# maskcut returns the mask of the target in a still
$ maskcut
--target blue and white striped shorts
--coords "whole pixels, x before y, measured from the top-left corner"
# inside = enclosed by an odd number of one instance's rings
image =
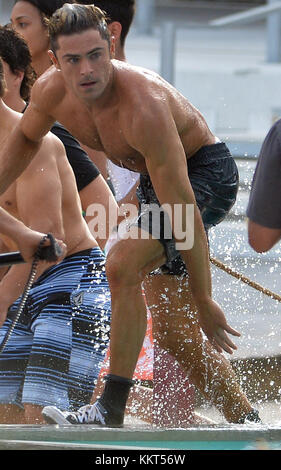
[[[109,344],[109,337],[111,308],[110,293],[105,272],[105,258],[99,247],[80,252],[65,258],[61,263],[46,270],[33,285],[25,308],[0,358],[0,403],[22,405],[26,403],[35,404],[40,406],[53,405],[66,410],[72,410],[89,403]],[[7,320],[0,330],[0,345],[18,308],[20,298],[9,309]]]

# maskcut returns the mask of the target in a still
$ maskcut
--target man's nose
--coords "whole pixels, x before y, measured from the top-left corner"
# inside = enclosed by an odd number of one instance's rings
[[[86,59],[85,59],[81,61],[81,67],[80,69],[81,75],[89,75],[93,73],[93,67],[90,61]]]

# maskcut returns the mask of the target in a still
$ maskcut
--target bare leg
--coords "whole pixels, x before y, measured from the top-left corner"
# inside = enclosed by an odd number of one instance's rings
[[[179,427],[190,426],[191,423],[195,423],[194,406],[194,388],[189,379],[184,369],[179,364],[174,357],[159,347],[155,340],[154,345],[153,400],[153,421],[156,426],[161,427]]]
[[[42,411],[43,407],[38,405],[29,404],[25,404],[24,406],[25,410],[25,414],[26,424],[33,424],[37,425],[42,424],[46,424],[46,423],[42,415]]]
[[[3,424],[44,424],[45,422],[43,417],[41,413],[43,407],[41,406],[29,404],[25,404],[23,409],[15,405],[0,405],[0,423]]]
[[[3,404],[1,405],[0,406],[0,423],[3,424],[26,424],[24,410],[16,405]]]
[[[153,423],[153,418],[152,414],[153,408],[153,392],[152,388],[145,387],[137,385],[130,392],[126,408],[126,414],[133,416],[137,418],[145,421],[149,423]],[[91,403],[95,403],[96,401],[101,395],[104,387],[103,381],[100,377],[91,399]]]
[[[163,247],[155,240],[144,240],[140,239],[136,240],[129,239],[120,241],[115,244],[110,251],[107,259],[106,270],[111,292],[112,304],[111,334],[110,345],[110,373],[119,376],[132,379],[143,342],[146,330],[146,317],[147,319],[146,307],[142,291],[142,281],[146,274],[164,262]]]
[[[196,310],[191,294],[188,288],[187,280],[181,280],[175,276],[148,276],[144,282],[146,298],[153,318],[153,334],[160,346],[174,356],[184,368],[192,382],[208,400],[212,402],[224,415],[228,422],[236,422],[243,416],[247,415],[252,408],[245,395],[241,389],[230,364],[223,355],[217,353],[210,343],[203,338],[199,323],[197,319]]]
[[[142,282],[145,278],[145,292],[147,301],[153,320],[154,335],[160,346],[174,356],[189,375],[191,381],[202,393],[209,400],[221,411],[229,422],[237,422],[248,414],[252,408],[246,397],[242,392],[229,362],[211,346],[209,342],[203,338],[197,315],[196,309],[186,281],[180,281],[176,276],[169,276],[164,280],[164,276],[157,280],[157,276],[147,276],[151,271],[165,262],[163,247],[157,240],[151,239],[147,240],[139,238],[118,241],[110,250],[107,260],[107,274],[112,294],[111,350],[110,373],[119,376],[130,379],[133,375],[142,345],[146,329],[146,309],[142,292]]]

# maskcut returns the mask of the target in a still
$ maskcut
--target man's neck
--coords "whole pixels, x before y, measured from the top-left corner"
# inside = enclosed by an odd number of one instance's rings
[[[26,105],[26,102],[19,96],[21,95],[15,96],[7,94],[4,98],[4,100],[3,100],[6,105],[7,106],[13,110],[19,112],[19,113],[23,112],[24,109]]]
[[[126,62],[126,58],[124,48],[120,45],[122,44],[116,44],[115,53],[115,59],[117,60]]]
[[[40,57],[32,59],[32,66],[38,78],[39,77],[52,65],[52,63],[47,53],[43,53],[45,54],[41,54]]]

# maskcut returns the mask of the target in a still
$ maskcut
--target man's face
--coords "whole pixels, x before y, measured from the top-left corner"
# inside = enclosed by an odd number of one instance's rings
[[[100,37],[100,33],[96,30],[90,29],[78,34],[60,36],[58,39],[58,48],[56,52],[56,57],[55,64],[61,71],[67,85],[77,97],[89,103],[101,97],[105,90],[109,82],[112,68],[110,48],[108,42]]]

